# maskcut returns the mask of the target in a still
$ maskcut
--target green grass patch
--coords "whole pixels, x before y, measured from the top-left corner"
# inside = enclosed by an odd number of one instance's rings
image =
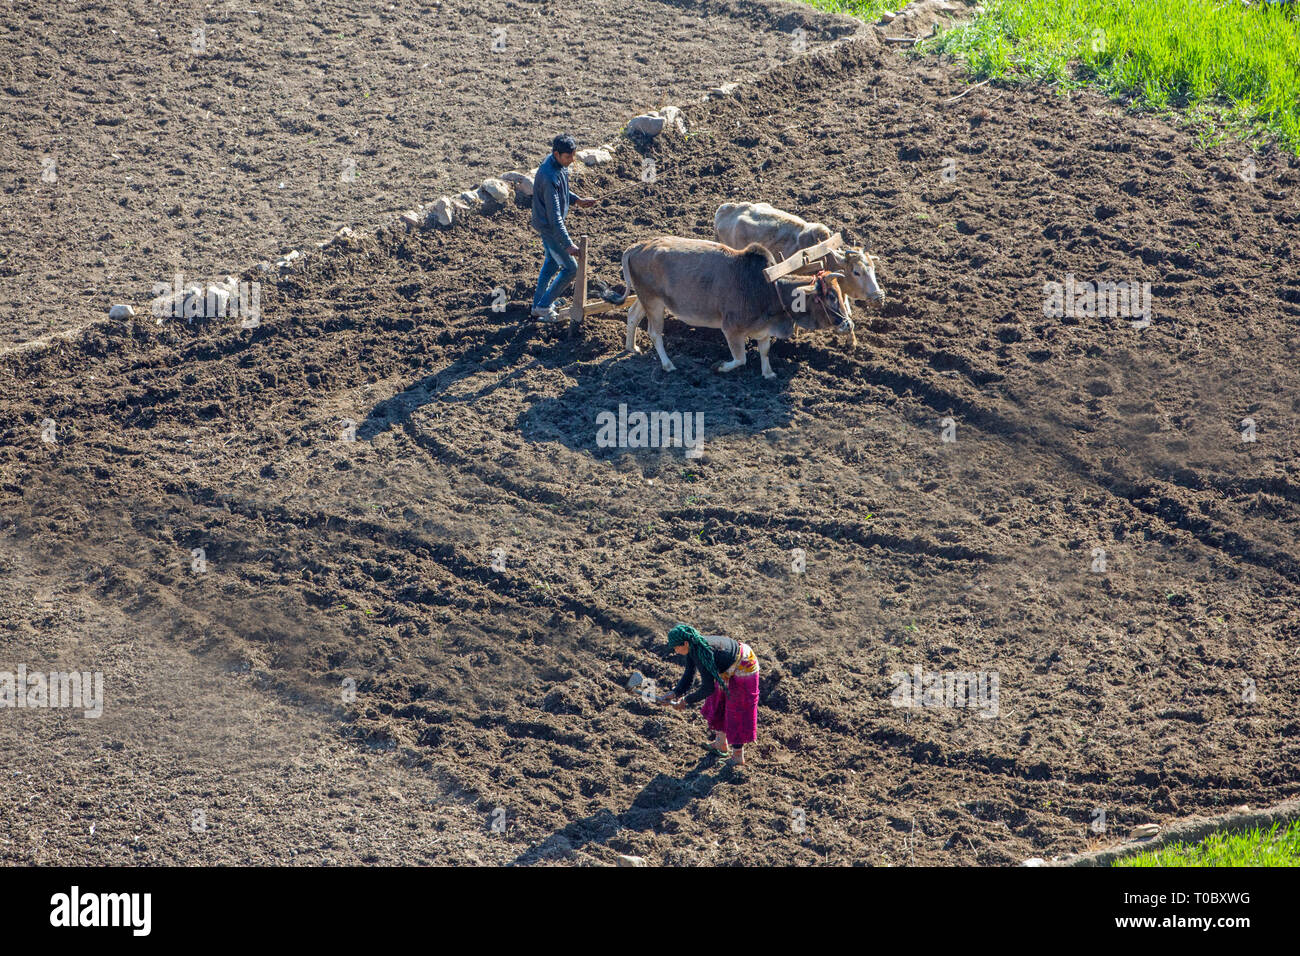
[[[808,5],[830,13],[840,14],[854,17],[869,22],[876,22],[883,11],[896,11],[906,4],[907,0],[804,0]]]
[[[1300,8],[1294,3],[1244,5],[1237,0],[988,0],[983,15],[920,45],[919,53],[946,52],[963,59],[977,78],[1043,81],[1068,89],[1092,85],[1139,108],[1161,111],[1180,108],[1197,125],[1210,124],[1246,137],[1265,129],[1300,155]]]
[[[1172,844],[1157,850],[1116,861],[1113,865],[1119,867],[1271,867],[1300,866],[1300,821],[1294,821],[1283,831],[1276,825],[1265,831],[1258,829],[1240,833],[1229,834],[1217,833],[1196,844]]]

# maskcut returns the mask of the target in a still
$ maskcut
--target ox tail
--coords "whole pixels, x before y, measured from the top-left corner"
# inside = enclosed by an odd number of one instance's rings
[[[605,301],[617,305],[623,305],[627,298],[629,293],[626,289],[620,293],[611,287],[605,286],[600,293],[600,298]]]
[[[621,292],[604,285],[600,293],[601,299],[615,305],[623,305],[629,295],[633,293],[633,289],[630,275],[628,254],[626,252],[622,259],[621,268],[624,281],[624,286]]]

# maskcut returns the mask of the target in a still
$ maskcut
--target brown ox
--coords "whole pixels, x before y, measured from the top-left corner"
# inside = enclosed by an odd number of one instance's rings
[[[781,260],[788,259],[796,253],[831,237],[831,231],[822,223],[810,223],[797,216],[764,203],[722,203],[715,212],[714,227],[719,240],[729,247],[740,249],[752,243],[759,243]],[[844,274],[840,286],[849,299],[880,304],[885,298],[874,271],[879,258],[860,249],[848,248],[831,252],[828,258],[832,267]],[[851,336],[851,345],[856,347],[856,337]]]
[[[621,269],[628,289],[619,296],[607,291],[601,297],[620,305],[631,291],[638,297],[628,314],[627,350],[637,352],[635,332],[643,317],[664,369],[671,372],[675,368],[665,352],[662,335],[664,315],[669,312],[686,324],[721,329],[733,357],[715,367],[725,373],[746,364],[746,339],[756,339],[764,378],[775,377],[767,357],[772,338],[789,338],[795,328],[853,330],[848,302],[838,284],[841,273],[822,273],[815,277],[788,277],[769,282],[762,273],[775,262],[770,252],[756,244],[739,251],[715,242],[689,238],[663,237],[637,242],[624,252]]]

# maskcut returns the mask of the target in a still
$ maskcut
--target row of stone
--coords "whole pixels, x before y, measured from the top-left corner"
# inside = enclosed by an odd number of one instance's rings
[[[151,305],[151,312],[157,317],[156,324],[161,324],[166,316],[191,319],[197,318],[223,317],[237,313],[248,304],[241,301],[247,290],[241,290],[239,281],[236,277],[227,275],[225,279],[205,285],[193,283],[168,294],[155,297]],[[109,319],[127,319],[135,316],[136,310],[129,304],[115,304],[109,310]]]
[[[499,177],[486,179],[475,189],[465,191],[454,197],[442,196],[428,207],[406,210],[399,219],[410,229],[452,225],[460,214],[482,208],[490,202],[503,206],[509,198],[512,190],[525,199],[531,197],[538,167],[525,172],[514,170],[504,173]],[[639,134],[651,138],[658,136],[667,128],[673,128],[683,134],[687,128],[680,107],[667,106],[662,109],[634,117],[627,125],[627,132]],[[611,162],[617,146],[607,143],[598,147],[579,150],[575,158],[585,166],[595,166]]]
[[[428,206],[407,210],[398,219],[409,229],[450,226],[461,214],[491,206],[500,207],[508,201],[513,192],[526,199],[532,196],[534,179],[539,169],[535,167],[527,172],[509,171],[500,176],[486,179],[475,189],[465,191],[454,197],[443,196]],[[633,117],[626,126],[626,132],[652,138],[671,128],[685,134],[686,126],[680,107],[666,106],[659,110]],[[231,276],[224,281],[210,285],[207,290],[197,285],[188,287],[182,292],[181,315],[198,300],[203,300],[203,308],[194,314],[203,315],[225,314],[225,302],[237,284]],[[575,156],[584,166],[596,166],[612,162],[617,145],[606,143],[599,147],[580,149]],[[274,270],[291,271],[304,261],[303,253],[293,249],[272,262],[258,263],[258,270],[264,273]],[[315,244],[320,250],[351,239],[356,235],[351,227],[344,226],[331,239]],[[135,310],[128,304],[114,304],[109,311],[109,319],[125,319],[135,316]],[[730,96],[737,84],[730,83],[709,91],[706,98]]]

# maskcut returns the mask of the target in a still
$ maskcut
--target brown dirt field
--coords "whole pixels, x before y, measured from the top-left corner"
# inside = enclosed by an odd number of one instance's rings
[[[11,226],[0,233],[0,307],[0,347],[101,318],[113,302],[128,301],[179,271],[201,283],[327,238],[344,225],[377,224],[386,214],[477,186],[486,177],[535,166],[556,129],[567,129],[588,146],[613,136],[628,117],[773,66],[791,56],[792,31],[801,27],[810,45],[855,31],[856,22],[792,4],[728,0],[473,0],[432,0],[395,4],[337,0],[279,0],[271,3],[127,0],[62,3],[16,0],[0,18],[0,204]],[[42,179],[51,159],[55,181]]]
[[[720,200],[756,197],[835,225],[883,257],[884,310],[860,316],[858,351],[810,335],[772,349],[778,379],[764,382],[754,361],[725,377],[710,368],[726,352],[720,334],[669,323],[667,347],[679,370],[666,376],[651,355],[621,354],[623,322],[591,318],[578,340],[522,320],[539,255],[522,210],[508,209],[446,231],[369,235],[327,251],[263,292],[261,328],[217,322],[99,326],[70,342],[0,354],[0,501],[7,555],[87,617],[35,614],[20,595],[22,641],[46,640],[51,661],[84,657],[50,638],[110,610],[166,650],[236,674],[251,728],[279,707],[332,713],[356,744],[386,755],[388,780],[428,778],[444,822],[468,801],[471,822],[439,843],[396,834],[373,859],[603,863],[630,852],[660,864],[1009,864],[1108,841],[1088,831],[1098,807],[1116,835],[1142,823],[1297,794],[1300,400],[1295,364],[1300,167],[1291,158],[1264,156],[1255,182],[1242,181],[1234,148],[1201,153],[1188,133],[1089,96],[984,87],[954,102],[963,78],[951,64],[905,60],[865,39],[776,68],[728,99],[689,108],[690,135],[619,149],[617,166],[590,172],[582,190],[612,197],[570,224],[592,236],[592,262],[608,281],[626,244],[656,234],[707,235]],[[764,665],[764,704],[752,767],[724,770],[704,755],[702,720],[652,709],[620,688],[633,667],[670,682],[679,668],[658,653],[664,629],[680,619],[751,642]],[[595,415],[619,407],[704,413],[706,454],[598,449]],[[1066,276],[1152,282],[1154,322],[1043,316],[1043,283]],[[1000,714],[892,707],[893,672],[997,671]],[[189,824],[181,801],[173,815],[145,824],[155,861],[238,862],[243,834],[202,844],[167,829]],[[37,817],[67,860],[92,851],[59,805],[81,786],[36,776]],[[148,778],[119,788],[118,819],[159,800]],[[641,151],[655,157],[661,178],[635,187]],[[30,836],[0,849],[7,861],[34,859]],[[125,847],[98,851],[103,862],[143,861]],[[304,760],[286,716],[285,759]],[[44,418],[59,423],[57,446],[39,440]],[[490,308],[498,285],[513,299],[504,315]],[[411,821],[399,806],[380,804],[396,828]],[[194,547],[206,549],[207,573],[190,572]],[[339,440],[343,418],[359,422],[356,442]],[[340,704],[339,685],[356,680],[357,702]],[[791,573],[792,549],[807,552],[807,572]],[[1092,574],[1093,548],[1107,550],[1106,571]],[[1257,422],[1257,441],[1239,438],[1244,417]],[[300,826],[290,803],[273,823]]]

